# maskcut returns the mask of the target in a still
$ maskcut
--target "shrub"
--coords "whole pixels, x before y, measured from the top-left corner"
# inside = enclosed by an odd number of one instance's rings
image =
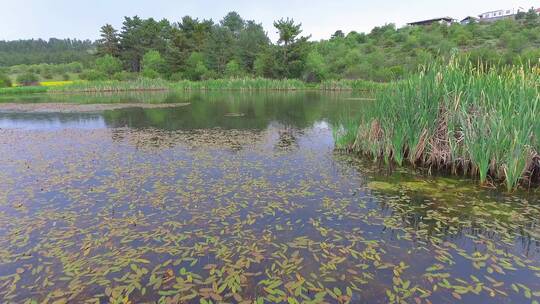
[[[328,72],[323,57],[318,51],[314,50],[309,53],[307,57],[306,64],[305,80],[309,82],[320,82],[326,79]]]
[[[112,78],[115,80],[121,81],[136,80],[138,77],[137,73],[132,73],[125,71],[120,71],[122,72],[115,73]]]
[[[39,84],[39,79],[37,75],[33,73],[27,72],[29,73],[19,74],[21,75],[17,76],[16,81],[19,85],[24,86],[40,85]]]
[[[142,77],[150,79],[156,79],[160,78],[160,73],[155,70],[147,68],[144,68],[142,72]]]
[[[177,73],[173,73],[173,74],[169,76],[169,80],[172,81],[176,82],[179,81],[186,80],[184,73],[178,72]]]
[[[197,52],[193,52],[190,56],[187,61],[187,65],[186,74],[189,79],[196,81],[206,79],[205,74],[206,76],[209,72],[204,61],[204,57],[201,53]]]
[[[165,61],[161,55],[158,51],[153,50],[148,52],[143,56],[142,63],[142,68],[143,76],[149,78],[159,78],[159,74],[163,73],[165,66]]]
[[[241,78],[244,74],[244,73],[239,63],[235,60],[231,60],[226,66],[225,73],[225,77],[228,78]]]
[[[0,74],[0,88],[3,87],[11,87],[12,85],[11,79],[5,75],[4,74]]]
[[[122,64],[120,60],[110,55],[106,55],[102,57],[97,58],[95,63],[96,69],[99,72],[107,76],[107,77],[111,77],[116,73],[122,71]]]
[[[104,73],[96,70],[86,70],[80,74],[80,78],[85,80],[94,81],[103,80],[107,80],[108,76]]]

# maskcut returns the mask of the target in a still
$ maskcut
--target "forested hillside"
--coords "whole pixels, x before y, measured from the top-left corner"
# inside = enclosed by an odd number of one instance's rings
[[[0,67],[5,66],[10,66],[24,64],[39,64],[43,63],[54,64],[59,64],[75,62],[87,62],[93,59],[92,53],[95,51],[95,45],[91,40],[63,39],[56,39],[52,38],[48,40],[39,39],[8,41],[0,41]]]
[[[41,40],[0,42],[0,66],[11,66],[16,64],[57,63],[81,62],[85,66],[80,78],[92,80],[116,79],[123,80],[137,77],[198,80],[222,78],[259,77],[279,79],[288,78],[314,82],[330,79],[362,79],[378,81],[389,81],[401,78],[412,72],[416,72],[421,65],[454,55],[465,56],[475,64],[480,62],[488,66],[527,63],[537,64],[540,57],[540,24],[538,14],[533,10],[527,13],[520,14],[516,20],[503,20],[488,24],[409,26],[398,29],[392,24],[376,27],[369,33],[350,32],[346,34],[339,30],[327,40],[311,41],[308,33],[303,33],[301,24],[291,19],[282,19],[275,22],[273,30],[279,34],[279,41],[271,43],[266,30],[257,21],[245,20],[235,12],[231,12],[220,21],[200,20],[187,16],[178,21],[143,19],[136,17],[126,17],[120,30],[106,24],[101,29],[101,39],[96,42],[73,40]],[[24,73],[24,67],[19,66],[16,73]]]
[[[418,66],[432,61],[437,58],[458,54],[468,56],[473,63],[480,61],[488,65],[503,65],[524,62],[538,63],[540,56],[540,25],[537,13],[532,10],[528,13],[519,15],[518,20],[504,20],[487,24],[455,24],[450,26],[438,25],[396,28],[393,24],[376,27],[368,34],[353,32],[346,34],[339,30],[328,40],[313,42],[302,31],[301,24],[289,19],[282,19],[275,22],[274,27],[280,38],[276,44],[271,43],[263,27],[254,21],[243,20],[237,13],[230,13],[218,23],[208,20],[200,20],[185,16],[180,22],[172,23],[168,20],[156,21],[152,19],[126,18],[119,32],[110,26],[102,27],[103,39],[98,42],[98,51],[101,56],[110,55],[120,60],[124,68],[132,72],[142,71],[145,76],[197,80],[210,78],[237,77],[249,75],[270,78],[294,78],[310,81],[318,81],[326,79],[360,78],[379,81],[386,81],[403,77],[406,73],[417,71]]]

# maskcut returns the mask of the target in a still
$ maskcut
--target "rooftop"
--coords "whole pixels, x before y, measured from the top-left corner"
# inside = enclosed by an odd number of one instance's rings
[[[442,21],[453,22],[454,20],[453,18],[449,17],[440,17],[442,18],[437,18],[424,20],[415,22],[408,23],[408,25],[415,25],[432,23]]]

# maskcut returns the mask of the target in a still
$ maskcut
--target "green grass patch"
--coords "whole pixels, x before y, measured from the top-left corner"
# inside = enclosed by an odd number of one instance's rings
[[[40,86],[19,86],[21,87],[16,87],[0,88],[0,95],[21,94],[45,93],[48,91],[48,87]]]

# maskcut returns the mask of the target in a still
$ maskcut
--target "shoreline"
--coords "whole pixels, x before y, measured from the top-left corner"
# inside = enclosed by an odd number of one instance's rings
[[[99,112],[129,108],[158,109],[182,107],[190,105],[190,103],[163,103],[159,104],[139,103],[126,103],[104,104],[86,104],[64,103],[0,103],[0,112],[32,113],[88,113]]]

